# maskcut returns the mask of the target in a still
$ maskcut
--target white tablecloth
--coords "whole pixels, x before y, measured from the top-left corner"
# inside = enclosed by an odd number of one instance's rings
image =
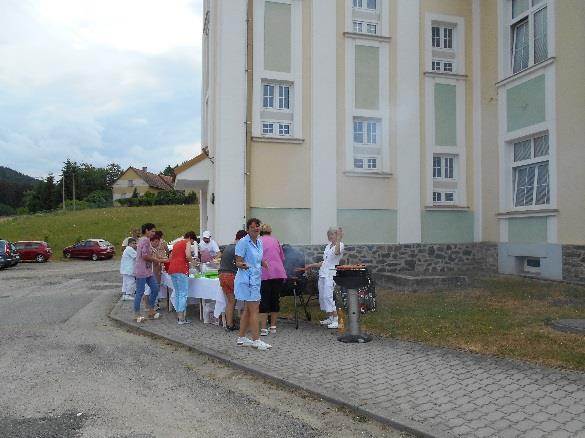
[[[188,297],[191,298],[214,300],[215,302],[214,317],[219,318],[222,313],[225,312],[226,304],[225,296],[220,286],[219,279],[195,278],[189,278],[189,288]],[[161,283],[172,290],[171,301],[174,308],[174,290],[171,277],[168,273],[163,273],[161,277]]]

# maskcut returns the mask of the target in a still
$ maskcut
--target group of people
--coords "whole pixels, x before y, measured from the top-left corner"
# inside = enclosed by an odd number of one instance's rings
[[[133,230],[132,236],[125,240],[120,272],[123,278],[123,299],[133,299],[134,319],[137,323],[148,319],[158,319],[157,299],[160,285],[162,266],[171,277],[175,296],[175,307],[178,325],[190,324],[186,314],[190,266],[209,262],[221,256],[218,270],[220,286],[226,298],[225,324],[228,331],[238,330],[237,346],[251,346],[260,350],[268,350],[272,346],[260,338],[277,333],[277,322],[280,309],[280,297],[288,275],[284,266],[285,258],[281,243],[272,236],[272,228],[255,217],[246,222],[246,230],[237,231],[234,243],[226,246],[221,254],[218,244],[212,240],[210,231],[203,232],[199,243],[195,231],[186,232],[183,237],[172,242],[172,250],[169,254],[167,242],[162,239],[163,233],[150,223],[142,225],[141,237],[137,238],[138,230]],[[327,318],[319,323],[332,329],[338,328],[338,319],[333,295],[335,283],[333,279],[335,267],[343,257],[342,229],[331,227],[327,232],[328,243],[324,251],[322,262],[305,265],[301,270],[319,269],[318,289],[321,310],[327,314]],[[146,295],[147,314],[143,317],[140,311],[142,299]],[[234,316],[236,305],[240,311],[240,325],[236,326]]]

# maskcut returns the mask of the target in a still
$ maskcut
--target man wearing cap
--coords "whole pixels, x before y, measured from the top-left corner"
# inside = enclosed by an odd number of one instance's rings
[[[210,231],[206,230],[201,235],[202,239],[199,244],[199,248],[200,258],[202,263],[207,263],[214,259],[220,252],[219,246],[215,241],[211,239],[212,235],[211,235]]]

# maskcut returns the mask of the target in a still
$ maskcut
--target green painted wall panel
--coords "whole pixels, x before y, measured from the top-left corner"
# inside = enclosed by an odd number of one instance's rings
[[[439,146],[457,146],[456,97],[456,86],[454,85],[436,83],[434,90],[435,120],[435,144]]]
[[[264,33],[264,62],[265,70],[283,72],[291,72],[291,5],[289,4],[274,2],[265,2]]]
[[[507,130],[509,132],[530,126],[545,121],[546,113],[545,84],[545,75],[541,75],[511,88],[507,92]]]
[[[250,211],[251,217],[256,217],[263,222],[271,225],[273,230],[273,236],[278,239],[281,243],[298,244],[307,244],[310,240],[310,209],[265,208],[256,208],[252,207]]]
[[[462,243],[473,242],[474,236],[474,213],[467,211],[424,211],[422,214],[422,243]]]
[[[512,218],[508,219],[508,238],[509,242],[520,243],[543,243],[547,242],[547,217],[530,217],[528,218]]]
[[[355,104],[356,108],[365,109],[379,109],[379,49],[376,47],[356,45],[355,48]]]
[[[371,209],[339,209],[337,215],[338,225],[343,227],[344,231],[344,242],[349,244],[352,243],[397,243],[397,214],[396,210]]]

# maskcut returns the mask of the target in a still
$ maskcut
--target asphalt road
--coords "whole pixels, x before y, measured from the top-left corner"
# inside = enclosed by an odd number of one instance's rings
[[[129,437],[279,437],[397,437],[405,435],[301,392],[279,386],[224,365],[207,357],[150,338],[125,331],[107,317],[119,294],[120,282],[117,262],[70,261],[41,264],[23,264],[0,272],[0,437]]]

